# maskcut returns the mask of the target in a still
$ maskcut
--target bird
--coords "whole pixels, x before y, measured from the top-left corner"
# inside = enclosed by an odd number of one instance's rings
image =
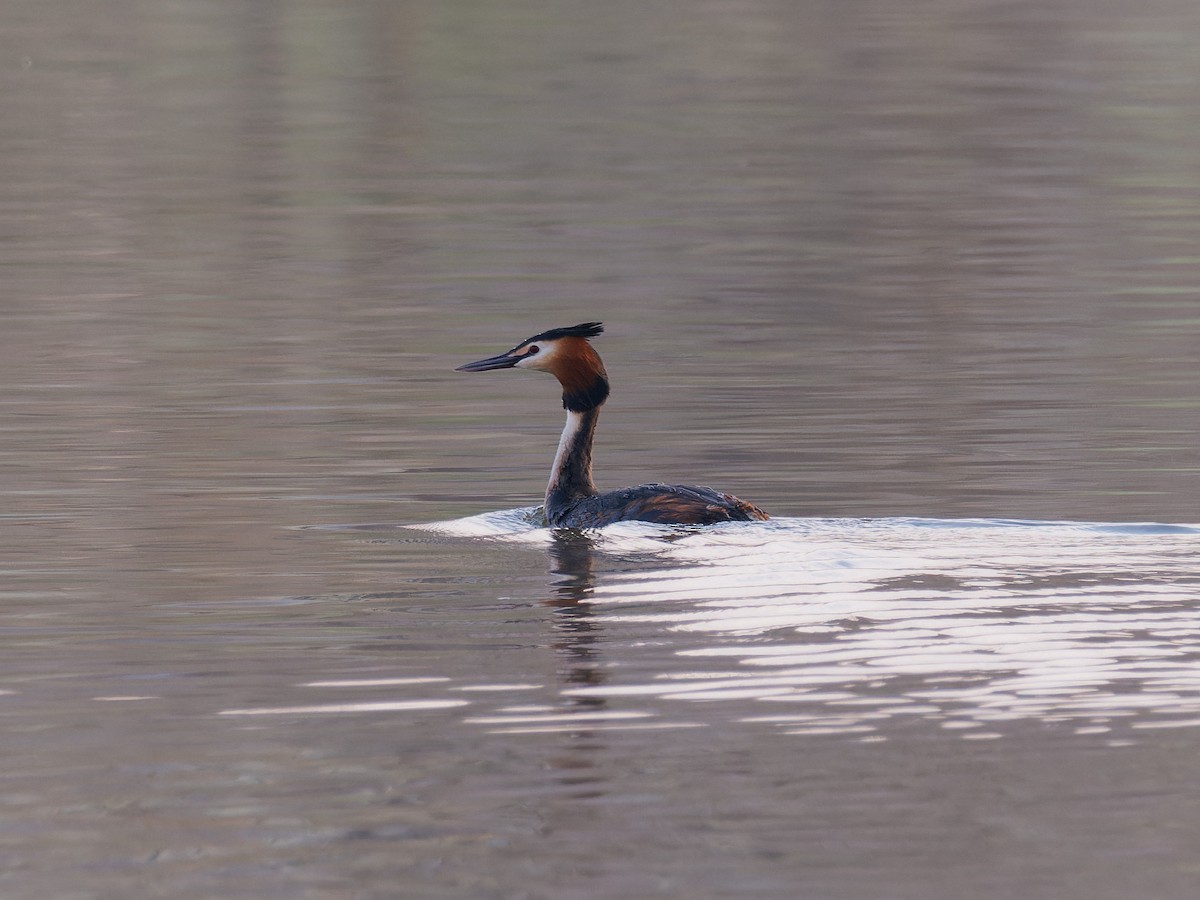
[[[605,366],[589,340],[604,332],[601,322],[586,322],[577,325],[547,330],[528,338],[504,353],[458,366],[455,371],[473,373],[512,368],[528,369],[553,375],[561,385],[566,421],[551,469],[543,508],[547,525],[552,528],[594,529],[618,522],[633,521],[668,524],[706,525],[732,521],[766,520],[770,517],[755,505],[709,487],[650,483],[600,493],[592,479],[592,449],[600,408],[609,397],[610,386]]]

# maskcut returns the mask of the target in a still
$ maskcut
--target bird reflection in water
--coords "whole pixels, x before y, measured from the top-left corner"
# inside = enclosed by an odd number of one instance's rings
[[[554,595],[545,602],[557,611],[554,627],[564,638],[553,645],[562,656],[566,666],[561,672],[564,681],[571,686],[604,684],[607,679],[596,659],[595,647],[598,637],[594,614],[588,601],[592,594],[595,581],[593,567],[595,556],[595,541],[587,532],[571,529],[558,529],[553,532],[549,552]],[[601,708],[607,705],[602,697],[589,697],[572,698],[579,707]]]
[[[562,636],[552,644],[560,660],[558,672],[564,687],[603,685],[608,680],[597,658],[599,627],[589,601],[595,584],[594,571],[595,541],[587,532],[570,529],[554,530],[548,550],[554,595],[546,600],[546,605],[555,609],[554,630]],[[607,780],[597,769],[596,758],[608,749],[602,733],[581,724],[580,729],[569,732],[567,740],[547,762],[552,769],[558,771],[557,779],[574,799],[587,800],[604,797],[609,791]],[[609,702],[602,696],[570,696],[569,712],[594,712],[606,709]]]

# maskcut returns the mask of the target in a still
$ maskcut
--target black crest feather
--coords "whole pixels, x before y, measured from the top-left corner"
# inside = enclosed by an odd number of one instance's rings
[[[589,338],[597,336],[603,332],[603,324],[599,322],[588,322],[572,326],[553,329],[537,334],[523,342],[520,346],[537,341],[544,341],[567,337],[574,337]]]

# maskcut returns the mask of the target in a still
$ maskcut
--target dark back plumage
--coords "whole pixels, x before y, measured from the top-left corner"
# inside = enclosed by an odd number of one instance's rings
[[[622,521],[643,521],[652,523],[706,525],[735,521],[767,520],[768,516],[754,505],[728,494],[703,486],[652,483],[625,488],[584,498],[564,509],[546,509],[548,524],[553,527],[596,528]]]

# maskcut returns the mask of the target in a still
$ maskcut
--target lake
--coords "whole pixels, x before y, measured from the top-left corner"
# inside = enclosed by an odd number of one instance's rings
[[[0,890],[6,898],[811,898],[819,900],[1196,897],[1200,744],[1200,166],[1200,18],[1192,4],[928,2],[384,2],[89,4],[13,4],[0,27],[1,348],[0,712],[6,763],[0,803]],[[563,418],[556,384],[530,372],[454,373],[547,328],[594,320],[613,388],[596,437],[596,480],[603,489],[657,480],[712,485],[764,507],[771,520],[698,529],[625,523],[595,533],[548,532],[536,518]]]

